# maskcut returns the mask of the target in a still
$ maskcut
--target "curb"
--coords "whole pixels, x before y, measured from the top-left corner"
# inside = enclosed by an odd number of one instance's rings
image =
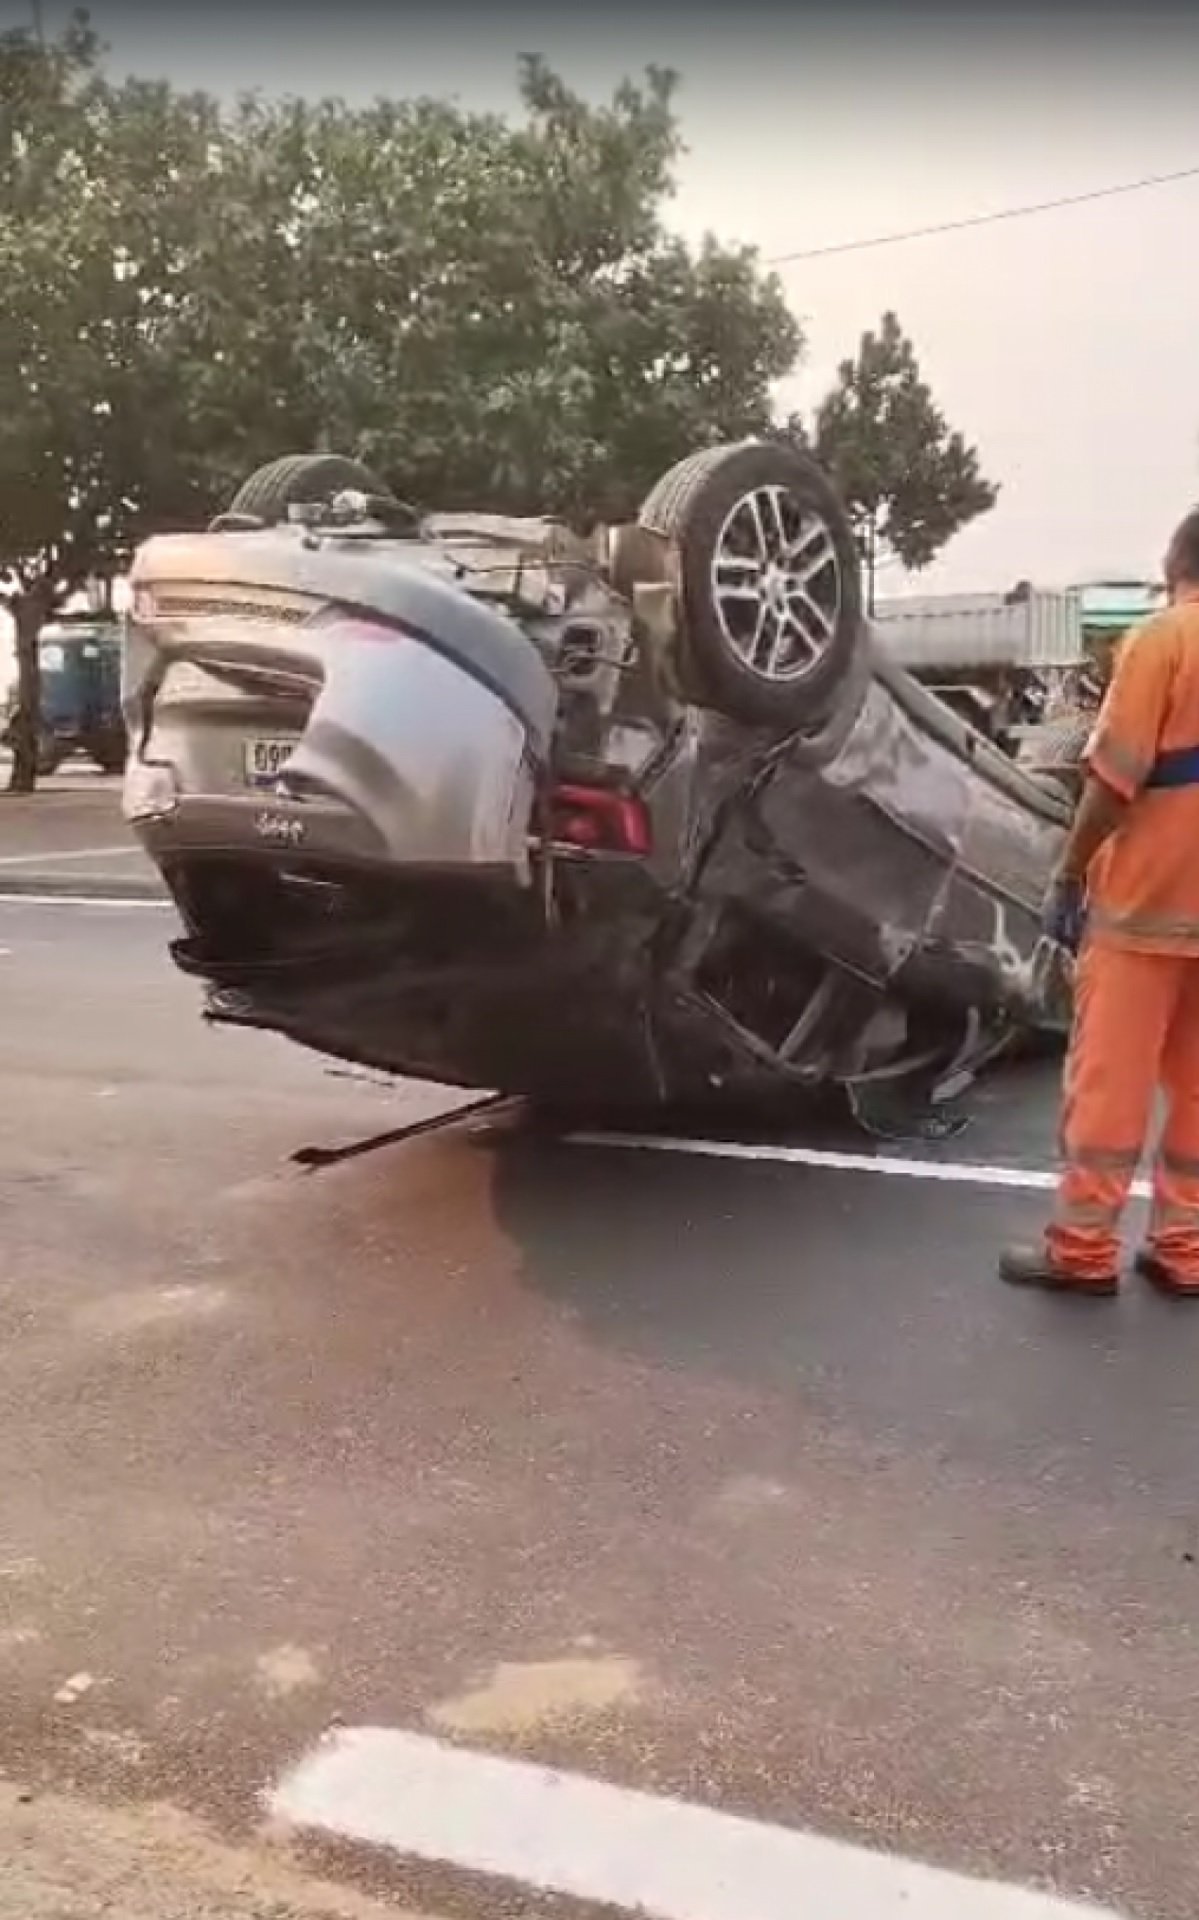
[[[64,875],[60,869],[53,871],[25,869],[18,875],[10,872],[0,875],[0,899],[30,897],[58,899],[82,903],[141,902],[169,905],[171,896],[155,872],[132,876],[108,875],[98,876]]]

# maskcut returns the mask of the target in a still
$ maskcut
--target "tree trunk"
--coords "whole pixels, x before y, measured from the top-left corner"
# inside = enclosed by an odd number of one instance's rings
[[[41,689],[38,639],[41,629],[50,610],[49,599],[45,591],[34,590],[16,594],[10,603],[16,631],[17,704],[12,723],[12,766],[9,790],[15,793],[33,793],[37,784],[41,722]]]

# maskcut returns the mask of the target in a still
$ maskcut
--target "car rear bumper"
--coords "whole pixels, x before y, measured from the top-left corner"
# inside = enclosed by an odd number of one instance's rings
[[[255,859],[178,852],[162,866],[187,930],[171,949],[177,966],[208,987],[207,1018],[219,1024],[275,1031],[324,1054],[406,1076],[525,1095],[560,1106],[634,1110],[776,1093],[794,1102],[827,1080],[827,1036],[842,1014],[834,995],[822,994],[807,1025],[802,1052],[782,1064],[715,1001],[693,956],[693,920],[646,867],[636,860],[588,858],[559,873],[554,914],[547,915],[536,891],[515,889],[499,876],[395,873],[360,862],[334,864],[261,855]]]
[[[176,847],[160,864],[187,929],[171,950],[180,970],[207,983],[209,1018],[220,1023],[270,1029],[330,1055],[413,1077],[558,1098],[589,1096],[646,1103],[662,1093],[649,1036],[653,938],[662,916],[663,896],[642,867],[614,862],[592,876],[585,910],[548,920],[538,896],[501,875],[400,872],[357,859],[348,862],[199,852]]]

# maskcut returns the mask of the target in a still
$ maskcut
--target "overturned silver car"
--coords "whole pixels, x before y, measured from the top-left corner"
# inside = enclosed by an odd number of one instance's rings
[[[669,472],[645,501],[638,522],[583,541],[555,522],[415,514],[354,462],[330,455],[293,456],[256,473],[208,531],[154,537],[136,555],[123,699],[132,744],[124,799],[129,820],[164,876],[184,923],[173,958],[205,985],[212,1020],[273,1030],[330,1056],[441,1082],[522,1094],[549,1105],[640,1110],[708,1102],[807,1102],[823,1090],[892,1081],[933,1090],[971,1072],[1041,1016],[1033,978],[1040,900],[1070,812],[1067,791],[1024,770],[885,655],[863,620],[852,532],[823,472],[790,446],[756,441],[697,453]]]

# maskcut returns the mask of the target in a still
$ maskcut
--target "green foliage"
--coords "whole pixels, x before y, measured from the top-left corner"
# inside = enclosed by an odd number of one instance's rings
[[[136,541],[157,527],[202,522],[255,466],[286,451],[333,448],[363,456],[403,495],[427,506],[561,511],[578,520],[628,513],[664,467],[695,446],[768,428],[771,385],[794,365],[802,341],[776,281],[762,276],[750,251],[707,242],[695,254],[665,233],[660,215],[679,148],[672,75],[653,69],[600,108],[581,100],[537,57],[521,62],[521,117],[511,121],[430,99],[380,100],[361,110],[336,101],[242,99],[232,110],[157,83],[108,81],[96,38],[82,14],[48,46],[19,31],[0,36],[0,586],[19,622],[19,781],[31,784],[37,625],[84,578],[120,569]]]
[[[920,373],[914,350],[893,312],[883,316],[880,333],[865,332],[856,358],[842,363],[837,384],[816,413],[814,440],[818,456],[831,472],[853,517],[871,585],[881,556],[887,551],[912,571],[925,567],[960,528],[995,505],[999,490],[981,475],[977,451],[949,426]]]
[[[200,377],[202,437],[235,455],[235,470],[302,444],[356,451],[408,498],[444,508],[481,504],[518,512],[555,509],[577,518],[631,510],[664,466],[699,443],[754,432],[769,420],[771,384],[793,364],[801,342],[777,285],[760,277],[751,254],[707,243],[696,256],[664,234],[659,214],[677,147],[671,76],[651,70],[644,88],[625,84],[608,108],[586,105],[536,58],[522,63],[523,120],[515,124],[432,100],[382,101],[355,113],[336,102],[244,103],[230,140],[230,169],[220,188],[230,204],[211,227],[210,248],[196,275],[208,298],[180,319],[188,356],[210,364],[226,342],[222,376]]]
[[[17,629],[18,708],[14,726],[13,787],[27,790],[35,783],[38,706],[37,633],[46,616],[89,577],[111,576],[154,517],[195,511],[196,492],[178,466],[160,398],[170,384],[159,338],[179,258],[179,241],[213,111],[207,102],[176,97],[167,87],[132,83],[113,90],[100,73],[98,44],[83,15],[77,15],[58,42],[42,47],[27,33],[0,36],[0,587]]]
[[[80,15],[58,44],[43,50],[19,32],[0,38],[0,443],[0,571],[26,589],[41,585],[60,596],[93,572],[111,570],[154,512],[173,514],[187,503],[158,406],[169,368],[163,355],[175,276],[186,271],[187,227],[214,115],[209,103],[136,81],[112,90],[99,75],[97,43]]]

